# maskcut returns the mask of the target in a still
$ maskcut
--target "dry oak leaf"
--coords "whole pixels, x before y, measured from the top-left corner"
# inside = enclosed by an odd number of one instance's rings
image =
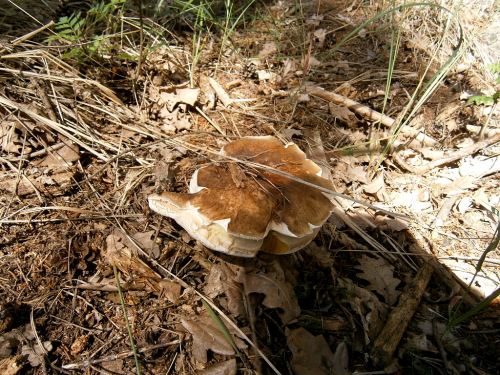
[[[360,333],[359,337],[355,337],[353,345],[355,351],[359,351],[375,339],[383,328],[388,315],[388,310],[380,301],[376,295],[367,290],[357,286],[349,279],[339,278],[337,281],[339,290],[341,287],[347,291],[346,296],[341,299],[340,303],[348,303],[358,316],[363,328],[363,332],[357,331]]]
[[[61,148],[57,150],[52,151],[46,156],[42,159],[34,163],[34,164],[38,166],[61,167],[65,167],[73,165],[73,161],[74,162],[80,159],[79,147],[75,144],[70,145],[65,145]]]
[[[236,375],[237,369],[236,359],[231,359],[231,360],[215,364],[204,370],[199,370],[194,373],[194,375]]]
[[[216,323],[207,312],[199,315],[196,321],[190,319],[186,317],[181,318],[181,325],[193,335],[193,346],[192,351],[194,358],[200,362],[206,363],[208,361],[207,354],[207,350],[210,350],[215,353],[222,355],[232,355],[236,354],[230,343]],[[242,350],[249,348],[238,336],[237,338],[229,327],[228,329],[233,335],[233,339],[238,348]]]
[[[260,293],[266,296],[262,302],[263,305],[270,308],[278,308],[284,311],[278,314],[283,324],[289,323],[300,315],[301,310],[294,292],[292,285],[286,281],[284,273],[278,261],[275,261],[266,267],[269,272],[253,271],[247,274],[242,267],[235,280],[245,285],[245,291],[247,294],[254,293]]]
[[[286,333],[288,346],[292,352],[293,358],[290,362],[293,372],[297,375],[320,375],[337,374],[337,372],[333,372],[334,368],[334,355],[325,339],[322,335],[314,336],[301,326],[300,328],[290,331],[287,329]]]
[[[242,285],[238,283],[234,280],[235,274],[226,264],[213,264],[211,268],[210,273],[206,280],[206,284],[204,288],[204,293],[211,298],[215,298],[222,294],[225,294],[227,300],[227,304],[224,304],[222,299],[219,298],[220,303],[232,314],[236,316],[246,316],[246,310],[242,291],[243,289]]]
[[[164,91],[159,94],[159,98],[158,103],[159,106],[166,105],[170,112],[172,112],[175,106],[179,103],[184,103],[193,106],[198,99],[200,89],[194,89],[186,87],[169,87]]]
[[[365,289],[376,292],[383,297],[386,303],[390,306],[394,305],[398,297],[402,293],[395,288],[400,284],[400,280],[393,277],[394,267],[386,262],[384,259],[378,258],[372,258],[362,254],[362,258],[358,259],[361,265],[354,267],[364,272],[360,273],[356,276],[371,283],[369,286],[365,287]]]

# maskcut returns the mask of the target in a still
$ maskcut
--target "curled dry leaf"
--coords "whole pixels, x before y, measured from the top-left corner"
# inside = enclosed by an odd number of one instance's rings
[[[216,81],[213,78],[209,77],[208,79],[211,86],[214,90],[216,93],[218,98],[222,103],[226,107],[230,105],[232,102],[228,94],[222,86]]]
[[[0,147],[3,152],[9,152],[18,154],[21,152],[23,143],[19,135],[16,131],[15,123],[11,122],[4,121],[0,123],[0,137],[1,141],[0,143]]]
[[[193,335],[193,347],[192,352],[195,359],[201,362],[206,363],[208,359],[207,356],[207,350],[210,350],[215,353],[223,355],[232,355],[236,354],[233,348],[221,330],[210,316],[208,313],[202,313],[196,320],[196,321],[186,317],[181,318],[181,325]],[[242,350],[249,348],[239,337],[234,336],[234,333],[232,329],[228,328],[229,332],[233,335],[233,339],[238,348]]]
[[[75,356],[82,352],[87,346],[89,342],[89,335],[82,335],[77,338],[73,343],[70,348],[71,355]]]
[[[364,191],[369,194],[375,195],[378,200],[380,201],[384,201],[384,193],[386,192],[384,178],[384,174],[380,173],[370,184],[364,187]]]

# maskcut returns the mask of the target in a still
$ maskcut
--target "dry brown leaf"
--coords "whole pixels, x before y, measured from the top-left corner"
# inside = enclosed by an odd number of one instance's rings
[[[200,89],[194,89],[186,87],[169,87],[160,92],[158,102],[157,104],[160,106],[166,105],[169,111],[172,112],[175,106],[179,103],[183,103],[192,106],[197,102]]]
[[[206,363],[208,359],[207,356],[207,350],[210,350],[215,353],[223,355],[232,355],[236,354],[233,348],[221,330],[207,312],[199,315],[196,321],[186,317],[181,318],[181,325],[193,335],[193,345],[192,352],[195,359],[201,362]],[[234,332],[229,326],[228,329],[233,335],[233,339],[238,348],[241,350],[248,349],[247,345],[238,337],[234,336]]]
[[[361,265],[354,267],[364,272],[360,273],[356,276],[371,283],[369,286],[365,287],[365,289],[376,292],[383,297],[386,303],[390,306],[394,305],[398,297],[402,293],[395,288],[400,284],[400,280],[393,277],[394,267],[381,258],[372,258],[362,254],[362,258],[358,259]]]
[[[53,350],[53,344],[49,341],[42,341],[43,349],[36,343],[23,345],[21,349],[21,353],[25,358],[26,356],[28,361],[32,367],[36,367],[42,364],[44,352],[49,352]]]
[[[166,107],[162,107],[159,112],[158,115],[163,121],[162,129],[167,133],[170,133],[182,130],[189,130],[192,125],[187,117],[183,114],[179,114],[179,108],[175,108],[172,112]]]
[[[199,370],[194,373],[194,375],[236,375],[237,369],[236,359],[232,359],[228,361],[221,362],[211,366],[207,369],[203,370]]]
[[[0,357],[6,357],[10,356],[19,344],[28,340],[34,340],[35,336],[32,329],[30,324],[17,328],[13,329],[10,331],[1,335],[0,336]]]
[[[181,286],[179,283],[173,282],[167,280],[163,280],[159,282],[159,285],[163,294],[165,295],[170,302],[175,303],[177,302],[181,295]]]
[[[369,291],[355,285],[351,280],[339,278],[337,280],[339,288],[345,288],[349,293],[346,297],[342,298],[339,302],[349,304],[354,312],[358,315],[362,325],[363,331],[356,331],[353,344],[354,350],[361,351],[365,346],[374,341],[384,326],[388,315],[388,309],[379,301],[378,297]]]
[[[319,375],[338,374],[333,372],[334,366],[334,355],[325,339],[322,335],[314,336],[302,327],[286,332],[288,346],[292,353],[293,357],[290,362],[293,372],[297,375]]]
[[[380,201],[384,201],[384,193],[386,192],[384,178],[384,174],[380,173],[378,177],[373,180],[370,184],[364,187],[364,191],[369,194],[375,195],[378,200]]]
[[[0,189],[8,192],[12,194],[16,194],[20,196],[30,195],[35,193],[35,188],[41,191],[55,196],[59,196],[65,194],[69,187],[73,182],[74,172],[64,172],[62,173],[56,173],[41,179],[40,182],[36,181],[31,183],[26,180],[28,178],[20,178],[19,180],[15,177],[5,176],[4,178],[0,177]]]
[[[35,165],[39,166],[62,167],[70,166],[76,161],[80,159],[79,149],[78,145],[74,144],[72,145],[65,145],[61,148],[57,150],[51,152],[42,159],[34,163]]]
[[[143,232],[139,232],[135,233],[132,237],[137,243],[137,245],[141,247],[145,252],[155,254],[160,252],[159,244],[155,242],[153,238],[154,238],[156,231],[152,230],[151,231]]]
[[[443,194],[450,196],[460,193],[465,192],[463,191],[474,188],[478,185],[474,184],[479,180],[475,177],[470,175],[466,175],[458,178],[453,181],[446,186],[445,186],[443,190]]]
[[[204,293],[209,297],[214,298],[222,294],[226,294],[227,301],[220,299],[221,305],[225,305],[224,307],[230,312],[236,316],[245,316],[246,312],[242,290],[243,289],[242,285],[236,282],[234,273],[226,264],[213,264],[211,268],[209,276],[207,277],[206,284],[204,288]]]
[[[351,181],[358,181],[366,184],[368,181],[367,172],[365,171],[363,166],[359,166],[355,167],[348,166],[346,174],[347,178]]]
[[[291,284],[286,281],[284,273],[278,261],[274,261],[273,263],[266,266],[268,272],[256,271],[246,274],[244,268],[240,270],[235,280],[245,285],[245,291],[247,294],[254,293],[260,293],[266,296],[262,302],[263,305],[270,308],[278,308],[284,311],[278,314],[283,324],[289,323],[300,315],[301,311],[295,293]]]
[[[278,51],[278,50],[275,42],[268,42],[264,44],[262,49],[263,50],[259,51],[258,55],[260,58],[264,58],[268,55],[279,52]]]
[[[423,157],[430,160],[434,160],[444,158],[445,154],[443,150],[434,150],[433,148],[429,147],[424,147],[417,150],[423,155]]]
[[[155,291],[161,290],[158,282],[162,279],[160,275],[155,272],[133,252],[129,246],[125,245],[132,242],[129,240],[123,241],[121,236],[115,235],[121,233],[126,239],[126,236],[118,230],[114,230],[114,234],[109,235],[106,239],[106,250],[105,259],[108,264],[114,265],[122,272],[129,277],[136,277],[143,278],[147,285]]]
[[[288,128],[286,129],[281,130],[281,133],[287,137],[287,138],[292,139],[292,138],[294,135],[299,136],[303,135],[301,130],[291,129],[293,128]]]
[[[5,152],[10,152],[18,154],[22,151],[22,141],[18,133],[16,132],[17,128],[13,122],[4,121],[0,123],[0,140],[1,138],[0,146],[1,150]]]

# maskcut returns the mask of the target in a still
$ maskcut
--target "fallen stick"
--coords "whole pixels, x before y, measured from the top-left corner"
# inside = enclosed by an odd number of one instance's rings
[[[382,114],[360,103],[350,99],[338,94],[328,91],[324,90],[323,88],[312,86],[306,85],[306,91],[310,94],[339,105],[344,106],[368,120],[375,122],[379,122],[386,127],[390,127],[394,124],[395,120],[388,116]]]
[[[428,253],[418,245],[414,244],[409,246],[410,251],[415,254],[421,255],[421,259],[431,266],[435,272],[435,276],[452,291],[453,295],[461,295],[464,301],[469,308],[472,308],[480,302],[482,297],[474,295],[474,289],[471,289],[470,293],[466,293],[466,291],[455,278],[452,272],[449,268],[444,265],[434,256]]]
[[[451,162],[453,162],[475,153],[484,148],[492,145],[500,141],[500,133],[496,134],[490,138],[478,142],[472,145],[461,150],[456,151],[439,160],[435,160],[423,166],[417,167],[413,167],[409,165],[396,153],[393,156],[396,163],[409,172],[413,173],[411,174],[421,175],[435,168]]]
[[[396,122],[396,120],[372,109],[360,103],[333,92],[327,91],[320,87],[306,85],[306,91],[312,95],[341,106],[345,106],[362,117],[369,121],[378,122],[382,125],[391,128]],[[433,145],[437,143],[435,140],[421,132],[409,126],[402,127],[401,133],[407,136],[414,137],[418,140],[429,145]]]
[[[375,341],[371,353],[372,359],[376,365],[383,366],[387,366],[391,361],[393,355],[405,331],[408,324],[419,305],[420,301],[432,274],[432,268],[429,264],[425,263],[418,272],[412,282],[406,286],[401,296],[398,304],[392,311],[384,328]]]

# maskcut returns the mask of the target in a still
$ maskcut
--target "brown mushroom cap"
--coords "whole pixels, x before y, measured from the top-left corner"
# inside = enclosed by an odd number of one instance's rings
[[[211,249],[241,256],[254,256],[259,249],[272,253],[290,253],[307,245],[314,237],[329,216],[333,206],[329,199],[317,189],[266,170],[244,169],[244,160],[265,165],[292,174],[303,180],[328,189],[332,189],[331,182],[319,176],[321,169],[311,161],[306,159],[304,153],[294,144],[284,146],[274,137],[245,137],[225,145],[221,152],[228,156],[242,160],[243,172],[235,175],[233,162],[230,169],[223,166],[211,166],[202,168],[196,171],[190,184],[190,194],[181,194],[169,192],[149,197],[149,205],[154,211],[174,219],[192,236]]]

